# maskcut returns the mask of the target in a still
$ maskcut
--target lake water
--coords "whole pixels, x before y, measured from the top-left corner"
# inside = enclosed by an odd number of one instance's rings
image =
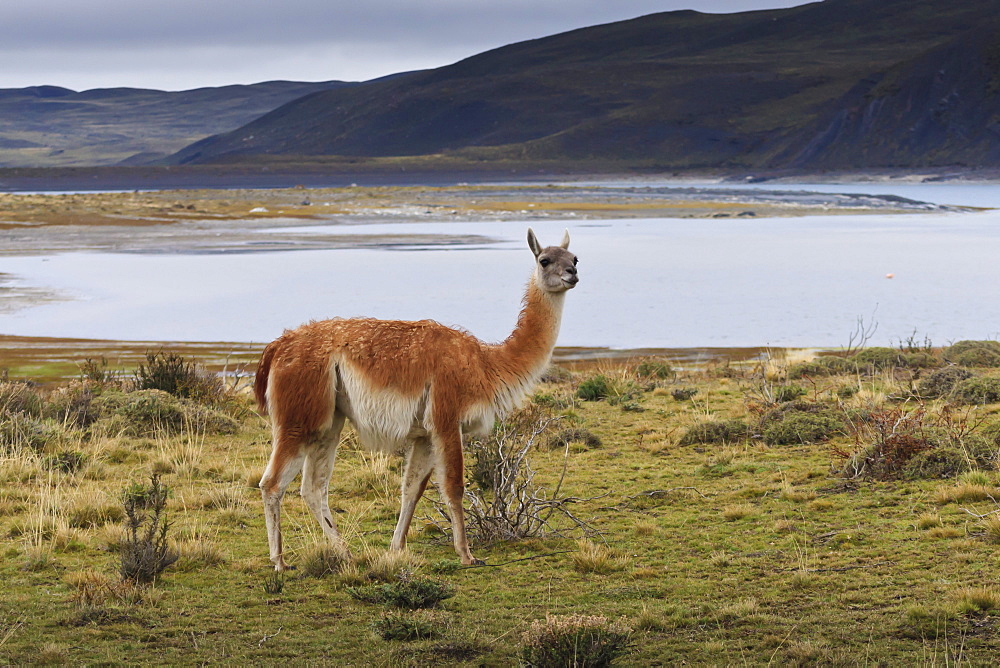
[[[338,233],[379,234],[400,232],[483,234],[497,242],[473,247],[301,251],[235,254],[165,254],[67,253],[36,257],[0,257],[0,272],[14,275],[22,286],[53,288],[65,299],[0,314],[0,333],[15,335],[175,341],[269,341],[286,328],[314,318],[361,315],[405,319],[429,318],[463,327],[485,340],[502,340],[512,328],[533,259],[524,242],[525,228],[532,226],[543,243],[556,243],[567,226],[580,261],[580,285],[568,294],[560,346],[635,348],[778,346],[837,346],[846,344],[859,318],[879,327],[871,343],[893,343],[914,333],[940,344],[954,339],[1000,337],[1000,211],[956,214],[852,215],[741,219],[660,219],[415,223],[338,226]],[[1000,207],[1000,186],[934,184],[779,186],[792,190],[884,193],[947,204]]]

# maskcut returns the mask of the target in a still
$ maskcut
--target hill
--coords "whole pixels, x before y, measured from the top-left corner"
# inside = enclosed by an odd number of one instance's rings
[[[711,16],[693,11],[668,12],[574,31],[491,50],[446,67],[314,94],[294,101],[238,129],[197,142],[168,159],[171,164],[259,161],[288,156],[411,156],[449,154],[473,160],[616,160],[673,168],[864,167],[966,164],[997,165],[996,133],[979,132],[975,147],[962,141],[969,129],[1000,111],[995,85],[997,30],[991,28],[1000,0],[973,0],[955,5],[937,0],[829,0],[788,9]],[[951,95],[947,114],[930,119],[927,132],[912,135],[906,123],[935,104],[937,94]],[[873,94],[882,100],[877,124],[854,121]]]
[[[249,85],[238,85],[173,92],[130,88],[97,89],[80,92],[54,86],[41,86],[19,89],[0,89],[0,167],[50,167],[80,165],[111,165],[122,162],[142,163],[164,157],[203,137],[234,129],[290,101],[313,92],[352,85],[335,81],[316,83],[275,81]]]

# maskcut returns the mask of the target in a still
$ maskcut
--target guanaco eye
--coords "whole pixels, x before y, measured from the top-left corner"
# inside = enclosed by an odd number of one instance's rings
[[[549,259],[545,258],[540,260],[539,263],[543,268],[548,266],[551,262]]]
[[[573,261],[574,266],[576,266],[578,263],[578,258],[574,256]]]

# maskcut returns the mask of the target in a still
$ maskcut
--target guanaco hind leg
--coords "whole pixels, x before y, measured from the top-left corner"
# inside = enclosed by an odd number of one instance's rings
[[[305,457],[303,444],[299,441],[284,437],[276,431],[271,457],[259,484],[263,498],[270,556],[276,571],[285,571],[288,567],[283,558],[280,518],[281,502],[288,486],[302,468]]]
[[[345,420],[343,416],[336,415],[329,431],[321,436],[313,446],[307,448],[303,467],[300,494],[321,527],[327,539],[333,544],[344,549],[345,554],[349,554],[347,547],[337,529],[328,504],[329,485],[336,458],[341,433]]]
[[[408,454],[402,481],[400,514],[389,549],[401,550],[405,547],[407,534],[415,508],[425,489],[435,465],[434,456],[430,441],[427,437],[421,437],[414,440]]]

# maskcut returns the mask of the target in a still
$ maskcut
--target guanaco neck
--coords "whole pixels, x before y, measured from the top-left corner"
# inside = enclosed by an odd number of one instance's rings
[[[511,383],[536,379],[548,366],[559,332],[565,296],[565,292],[555,293],[545,292],[538,287],[533,278],[528,285],[515,329],[503,343],[492,347],[492,361],[501,377]]]

